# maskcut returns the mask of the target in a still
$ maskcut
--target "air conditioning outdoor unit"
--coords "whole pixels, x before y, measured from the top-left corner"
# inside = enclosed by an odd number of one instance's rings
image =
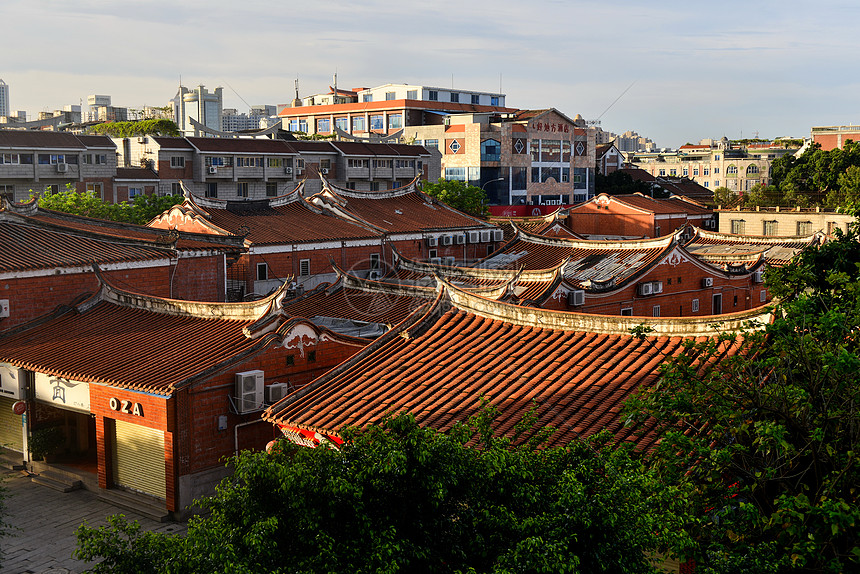
[[[708,288],[713,287],[713,278],[711,277],[706,277],[702,278],[702,287],[704,288]]]
[[[494,242],[500,242],[504,240],[504,233],[502,230],[496,229],[498,230],[493,230],[493,234],[492,232]]]
[[[437,247],[438,245],[438,238],[436,237],[427,237],[426,242],[428,247]]]
[[[455,243],[458,245],[462,245],[466,243],[466,235],[464,234],[459,234],[455,236]]]
[[[764,271],[762,270],[757,270],[753,275],[753,281],[756,283],[762,283],[764,278]]]
[[[643,283],[639,284],[638,289],[638,294],[644,296],[651,295],[653,291],[653,286],[651,282]]]
[[[480,232],[476,231],[469,231],[468,234],[468,239],[469,243],[479,243],[480,239]]]
[[[142,137],[138,137],[137,142],[140,144],[147,144],[148,141],[146,137],[140,136]]]
[[[491,234],[489,230],[486,231],[481,231],[480,234],[480,240],[483,244],[484,243],[490,242],[491,238]]]
[[[261,410],[264,405],[264,371],[260,370],[252,370],[235,374],[235,405],[237,412],[241,414]]]
[[[215,166],[210,166],[208,169],[208,173],[211,174],[216,174],[217,172],[217,167]]]
[[[447,266],[454,266],[456,262],[456,258],[452,256],[448,256],[444,258],[444,264]]]
[[[321,168],[320,170],[321,174],[326,175],[329,173],[329,169],[327,168]]]
[[[284,169],[284,173],[287,175],[291,175],[293,172],[293,168],[291,167],[285,167]]]
[[[265,387],[265,402],[268,404],[273,404],[286,397],[289,392],[290,385],[287,383],[283,383],[275,382]]]
[[[382,274],[380,270],[371,270],[368,275],[368,279],[371,280],[378,280],[381,278]]]
[[[662,290],[663,285],[661,281],[653,281],[652,284],[652,293],[656,294],[661,293],[662,293],[663,288]]]
[[[585,290],[573,290],[568,293],[568,306],[582,306],[585,301]]]
[[[0,396],[18,400],[26,398],[26,394],[27,374],[25,369],[8,366],[0,366]]]
[[[67,172],[68,166],[66,163],[58,163],[56,167],[57,167],[57,172],[59,173],[63,173]]]
[[[450,235],[445,235],[441,237],[443,246],[449,246],[453,244],[453,237]]]
[[[435,265],[441,265],[442,263],[442,259],[439,257],[430,258],[430,264]]]

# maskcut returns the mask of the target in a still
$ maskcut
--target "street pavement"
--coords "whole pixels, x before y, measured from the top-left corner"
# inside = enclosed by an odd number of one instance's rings
[[[107,517],[114,514],[124,514],[129,520],[136,520],[147,530],[176,533],[185,531],[186,524],[173,522],[162,523],[120,508],[98,499],[96,493],[84,490],[62,493],[35,483],[23,471],[0,470],[0,474],[7,490],[5,522],[11,527],[0,540],[0,548],[3,554],[0,563],[3,574],[78,574],[85,571],[94,564],[72,558],[72,553],[76,547],[75,531],[80,524],[86,521],[90,526],[99,526],[107,524]]]

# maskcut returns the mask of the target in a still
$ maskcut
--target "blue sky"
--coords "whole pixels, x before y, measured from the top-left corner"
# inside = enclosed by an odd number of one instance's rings
[[[812,125],[859,124],[857,58],[860,53],[860,3],[844,1],[630,1],[510,0],[362,1],[323,0],[294,2],[199,0],[4,0],[3,62],[0,77],[11,86],[11,109],[34,113],[84,101],[89,94],[109,94],[118,106],[164,105],[175,93],[181,76],[184,85],[224,86],[225,106],[247,111],[248,105],[286,103],[294,97],[294,81],[298,77],[301,96],[326,91],[336,70],[340,87],[369,87],[386,83],[405,83],[504,92],[509,106],[521,108],[555,107],[567,115],[600,120],[604,129],[618,133],[632,129],[667,148],[710,137],[808,137]]]

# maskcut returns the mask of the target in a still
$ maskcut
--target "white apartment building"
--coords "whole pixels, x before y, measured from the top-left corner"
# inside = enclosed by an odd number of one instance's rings
[[[10,114],[9,85],[0,78],[0,116],[9,116]]]
[[[179,129],[183,134],[191,136],[200,135],[192,124],[190,120],[194,120],[208,128],[218,131],[222,131],[223,99],[222,95],[223,87],[217,87],[213,92],[209,92],[202,84],[191,90],[181,85],[177,94],[169,103],[173,110],[173,118]]]

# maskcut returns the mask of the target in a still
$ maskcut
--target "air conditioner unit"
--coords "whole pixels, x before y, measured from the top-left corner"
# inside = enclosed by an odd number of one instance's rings
[[[430,237],[426,238],[427,247],[437,247],[438,245],[438,238],[436,237]]]
[[[0,396],[17,400],[26,399],[27,373],[25,369],[3,365],[5,366],[0,366]]]
[[[455,243],[458,245],[462,245],[466,243],[466,235],[462,234],[459,234],[453,237],[455,237]]]
[[[585,290],[573,290],[568,293],[568,306],[582,306],[585,301]]]
[[[706,277],[702,278],[702,287],[704,288],[708,288],[713,287],[713,278],[711,277]]]
[[[456,262],[456,258],[452,256],[448,256],[444,258],[444,264],[447,266],[454,266]]]
[[[265,402],[268,404],[273,404],[286,397],[289,392],[290,385],[287,383],[283,383],[275,382],[265,387]]]
[[[284,169],[284,173],[287,175],[291,175],[293,172],[293,168],[291,167],[285,167]]]
[[[439,257],[430,258],[430,264],[435,265],[441,265],[442,263],[442,259]]]
[[[478,243],[480,240],[480,232],[476,231],[469,231],[468,235],[468,239],[469,243]]]
[[[67,172],[69,166],[65,163],[58,163],[57,165],[56,163],[57,172],[59,173],[63,173]]]
[[[489,230],[485,231],[481,231],[480,234],[480,242],[485,243],[490,242],[491,238],[491,234]]]
[[[651,282],[643,283],[639,284],[638,289],[638,294],[644,296],[651,295],[653,291],[653,286]]]
[[[381,278],[382,274],[380,270],[371,270],[368,275],[368,279],[371,280],[378,280]]]
[[[320,171],[321,174],[326,175],[329,173],[329,169],[327,168],[321,168]]]
[[[253,370],[244,372],[236,373],[235,378],[235,407],[239,414],[256,411],[262,409],[264,405],[264,371],[260,370]]]
[[[208,169],[208,173],[211,174],[216,174],[217,172],[217,167],[215,166],[210,166]]]
[[[148,142],[147,138],[142,136],[140,137],[138,137],[137,142],[140,144],[147,144]]]
[[[443,246],[449,246],[453,244],[453,237],[450,235],[445,235],[441,237]]]
[[[497,229],[492,232],[494,242],[500,242],[504,240],[504,232],[501,230]]]
[[[655,294],[662,293],[663,288],[662,290],[663,285],[661,281],[656,281],[652,282],[652,293]]]
[[[753,281],[756,283],[762,283],[764,279],[764,271],[762,270],[757,270],[753,275]]]

